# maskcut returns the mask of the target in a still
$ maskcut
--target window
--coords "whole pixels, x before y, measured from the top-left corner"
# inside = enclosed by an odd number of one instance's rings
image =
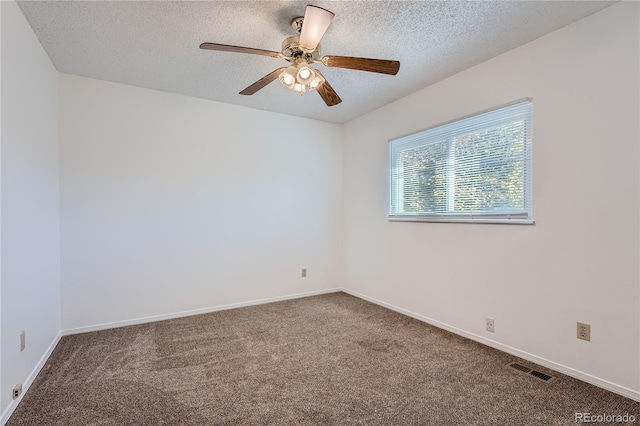
[[[532,101],[528,99],[510,105],[434,127],[421,132],[390,141],[390,198],[389,219],[394,220],[469,222],[532,223],[531,122],[532,118]]]

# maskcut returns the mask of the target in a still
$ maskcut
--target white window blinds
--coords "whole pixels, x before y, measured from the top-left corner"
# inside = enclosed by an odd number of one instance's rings
[[[389,218],[393,220],[511,222],[532,223],[532,158],[531,137],[532,101],[528,99],[510,105],[448,123],[417,133],[390,141],[390,195]]]

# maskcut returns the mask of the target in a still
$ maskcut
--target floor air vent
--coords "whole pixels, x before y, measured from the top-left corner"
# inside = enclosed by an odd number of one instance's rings
[[[508,364],[507,366],[518,371],[523,373],[537,378],[547,383],[550,383],[556,380],[556,378],[541,372],[527,367],[515,362]]]

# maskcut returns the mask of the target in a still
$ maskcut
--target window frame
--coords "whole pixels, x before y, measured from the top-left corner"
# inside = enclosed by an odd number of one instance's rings
[[[506,224],[518,224],[531,225],[535,224],[533,217],[533,130],[533,98],[528,97],[460,117],[414,132],[392,139],[388,141],[389,162],[388,191],[389,196],[388,203],[387,217],[389,222],[421,222],[444,223],[473,223]],[[526,120],[528,125],[525,130],[524,172],[524,183],[523,194],[525,206],[522,212],[501,211],[474,213],[407,213],[395,214],[391,213],[394,195],[393,189],[394,161],[393,143],[441,127],[516,105],[528,102],[530,110]],[[454,190],[450,186],[450,181],[453,177],[450,173],[446,173],[445,178],[447,182],[445,189],[447,193],[447,205],[451,204],[450,193]],[[447,157],[450,157],[450,153],[455,143],[447,143]],[[447,170],[449,163],[450,159],[447,159]]]

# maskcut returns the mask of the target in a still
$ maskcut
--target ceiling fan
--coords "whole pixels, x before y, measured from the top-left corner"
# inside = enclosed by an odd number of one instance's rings
[[[399,70],[400,65],[399,61],[364,58],[339,56],[321,56],[319,43],[334,17],[333,13],[325,9],[311,5],[307,5],[304,17],[293,18],[290,25],[300,34],[286,38],[282,44],[281,52],[237,46],[205,42],[200,45],[200,49],[253,54],[285,59],[293,65],[276,69],[240,92],[241,95],[252,95],[272,82],[277,79],[286,87],[302,94],[308,91],[316,90],[328,106],[333,106],[343,102],[335,91],[319,70],[313,68],[310,64],[321,63],[326,66],[372,72],[392,75],[396,75]]]

